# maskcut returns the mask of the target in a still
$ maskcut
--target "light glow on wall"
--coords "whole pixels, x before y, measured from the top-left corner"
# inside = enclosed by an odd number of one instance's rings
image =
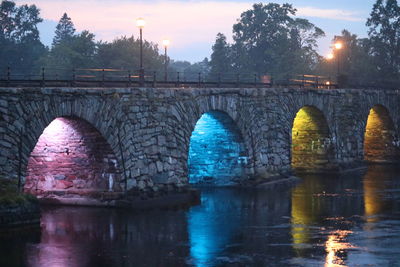
[[[328,164],[332,146],[331,143],[328,125],[323,113],[315,107],[309,106],[304,106],[297,113],[293,123],[291,153],[292,158],[291,160],[293,168],[304,169],[311,169],[320,167]]]
[[[117,160],[109,145],[97,130],[87,122],[81,119],[74,117],[60,117],[52,121],[44,130],[31,154],[28,162],[26,180],[24,188],[25,191],[36,195],[40,195],[47,192],[62,191],[67,191],[76,193],[80,192],[97,191],[120,191],[121,189],[118,182],[119,178],[119,173],[117,164]]]
[[[242,138],[233,120],[225,113],[218,111],[212,111],[202,115],[198,121],[192,134],[190,142],[188,162],[189,172],[189,179],[190,183],[198,184],[229,185],[238,182],[245,175],[244,167],[246,163],[246,154]]]
[[[367,121],[364,142],[364,157],[366,161],[375,162],[397,162],[400,158],[400,152],[393,122],[387,109],[380,105],[375,105],[370,111]]]

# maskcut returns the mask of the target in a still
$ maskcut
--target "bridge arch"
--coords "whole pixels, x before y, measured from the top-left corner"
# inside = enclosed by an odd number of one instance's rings
[[[381,104],[375,104],[370,108],[368,116],[366,120],[363,145],[364,159],[369,162],[397,162],[400,158],[399,140],[396,132],[395,125],[389,112],[388,108]]]
[[[260,120],[253,119],[256,113],[244,107],[240,100],[235,95],[231,95],[229,90],[224,94],[210,95],[212,89],[205,95],[197,95],[197,97],[169,107],[168,118],[166,119],[168,122],[167,146],[171,148],[166,151],[168,158],[168,163],[174,164],[174,171],[169,173],[168,183],[178,180],[183,184],[189,184],[189,154],[192,134],[195,129],[197,123],[203,115],[212,112],[220,112],[234,125],[235,131],[242,141],[246,156],[239,160],[243,161],[244,173],[244,177],[248,177],[256,172],[256,167],[258,167],[255,155],[264,151],[255,152],[261,146],[255,138],[251,138],[252,133],[257,136],[261,128],[254,127],[255,122]],[[209,179],[215,181],[217,179]]]
[[[297,111],[292,123],[290,155],[292,168],[299,171],[319,171],[323,169],[331,168],[331,164],[334,157],[334,149],[329,125],[325,115],[319,108],[311,105],[305,105]]]
[[[71,101],[67,99],[56,98],[51,101],[34,102],[20,103],[15,104],[16,109],[21,111],[18,119],[12,121],[11,129],[15,129],[11,132],[12,139],[15,147],[14,152],[15,165],[11,168],[17,170],[12,173],[12,177],[17,179],[22,189],[24,187],[28,173],[28,164],[30,160],[30,156],[44,131],[55,119],[60,118],[72,119],[73,122],[80,122],[97,134],[97,137],[103,141],[112,152],[113,157],[103,166],[107,166],[103,175],[108,176],[107,168],[112,168],[111,163],[117,168],[118,176],[112,180],[118,179],[125,184],[119,186],[124,189],[128,189],[138,182],[133,179],[124,181],[130,168],[135,168],[125,162],[126,169],[123,168],[122,159],[121,155],[127,153],[133,134],[124,130],[129,122],[124,113],[117,109],[112,109],[106,108],[101,102],[93,101],[89,102],[84,98]],[[114,182],[113,190],[118,191],[120,187]],[[9,158],[13,156],[8,151]],[[40,189],[36,191],[40,194]],[[58,179],[62,180],[60,175]],[[67,187],[72,189],[74,187]]]
[[[202,114],[191,133],[188,156],[188,172],[189,182],[195,184],[229,185],[241,182],[246,176],[246,166],[248,163],[248,155],[241,132],[233,119],[225,112],[217,110],[212,110]]]
[[[90,192],[103,191],[122,191],[120,180],[120,172],[117,159],[110,146],[98,130],[85,120],[75,116],[63,116],[53,120],[43,131],[30,155],[27,166],[26,179],[24,187],[24,191],[37,195],[46,194],[50,192],[60,191],[78,194],[86,194]]]

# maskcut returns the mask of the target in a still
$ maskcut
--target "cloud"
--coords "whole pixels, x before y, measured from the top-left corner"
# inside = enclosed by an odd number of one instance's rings
[[[340,20],[356,22],[364,21],[365,19],[360,17],[358,13],[358,12],[349,11],[345,10],[337,9],[323,9],[311,7],[299,7],[298,10],[297,14],[298,16],[307,17],[312,17],[323,18],[327,19]]]

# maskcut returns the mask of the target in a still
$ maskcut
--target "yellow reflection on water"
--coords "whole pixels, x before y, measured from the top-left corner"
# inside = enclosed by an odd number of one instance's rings
[[[382,193],[385,189],[385,181],[382,179],[377,180],[377,177],[381,177],[379,168],[370,167],[367,173],[365,174],[363,182],[364,198],[364,205],[366,221],[369,222],[377,222],[379,217],[375,216],[381,213],[385,210],[385,203],[383,198]]]
[[[298,187],[299,188],[294,189],[292,193],[292,200],[291,219],[291,223],[292,227],[291,231],[294,245],[302,244],[310,242],[310,235],[308,227],[313,221],[312,214],[311,210],[312,200],[310,202],[310,199],[305,197],[301,194],[298,193],[302,191],[302,188]]]
[[[325,262],[324,266],[327,267],[332,267],[347,266],[345,263],[345,251],[353,247],[350,243],[346,242],[345,243],[345,239],[350,233],[351,235],[352,231],[338,230],[333,232],[332,232],[325,244],[325,249],[327,253]]]
[[[309,228],[312,224],[316,223],[319,217],[321,207],[318,198],[314,198],[314,193],[323,191],[322,189],[321,182],[317,179],[313,177],[307,180],[307,182],[300,184],[292,190],[291,201],[292,206],[291,211],[291,223],[292,227],[291,231],[294,247],[296,249],[296,245],[307,244],[311,243],[310,236],[310,232]]]

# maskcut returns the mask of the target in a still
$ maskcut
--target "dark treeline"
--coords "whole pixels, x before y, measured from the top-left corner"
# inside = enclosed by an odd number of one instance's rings
[[[22,75],[36,74],[40,72],[41,68],[45,67],[47,72],[51,71],[56,72],[60,76],[70,74],[72,69],[83,68],[108,68],[130,70],[137,70],[139,65],[139,53],[140,45],[139,40],[133,37],[120,37],[111,42],[96,42],[95,35],[86,30],[79,33],[76,32],[73,22],[67,14],[63,14],[56,28],[55,35],[51,47],[45,47],[40,41],[37,26],[42,20],[39,15],[39,9],[34,5],[29,6],[27,5],[17,6],[13,1],[2,1],[0,8],[0,16],[1,22],[0,27],[0,70],[4,71],[8,67]],[[159,54],[157,45],[148,41],[144,41],[143,50],[145,67],[153,71],[159,71],[163,70],[164,56]]]
[[[194,79],[199,72],[208,75],[208,79],[218,79],[221,74],[250,73],[261,75],[270,75],[276,80],[288,79],[297,74],[311,74],[331,76],[335,77],[338,73],[337,65],[340,69],[340,80],[354,84],[376,83],[382,81],[400,82],[400,8],[396,0],[377,0],[366,23],[368,29],[368,38],[359,38],[345,29],[331,42],[340,41],[344,47],[337,51],[333,49],[334,58],[330,61],[317,53],[317,40],[325,35],[324,31],[305,19],[296,17],[297,10],[290,4],[254,4],[253,8],[242,13],[236,24],[233,25],[233,42],[228,44],[226,36],[218,32],[210,60],[206,59],[194,64],[184,61],[170,61],[169,72],[180,72],[185,78]],[[73,22],[65,13],[61,18],[56,28],[55,36],[50,47],[43,46],[39,38],[38,23],[42,22],[39,10],[35,5],[25,5],[17,6],[13,1],[2,1],[0,8],[0,72],[9,67],[24,75],[40,72],[41,67],[51,70],[55,70],[61,75],[77,68],[107,68],[127,70],[137,70],[139,66],[139,39],[132,37],[120,37],[111,42],[96,41],[94,35],[88,31],[76,32]],[[157,44],[144,40],[144,57],[145,69],[162,73],[165,60],[164,56],[159,53]]]
[[[305,19],[297,18],[295,8],[289,4],[254,4],[252,9],[242,13],[237,22],[233,27],[233,43],[229,44],[223,34],[219,33],[214,44],[210,62],[210,74],[216,77],[219,73],[234,72],[249,72],[272,75],[277,80],[290,78],[297,74],[311,74],[331,76],[335,77],[339,73],[339,80],[344,84],[366,84],[377,85],[384,81],[398,84],[400,80],[400,8],[396,0],[377,0],[366,23],[369,28],[368,38],[360,38],[346,30],[332,40],[332,44],[338,41],[344,46],[339,50],[333,49],[334,59],[328,60],[317,53],[317,40],[325,35],[323,31]]]

